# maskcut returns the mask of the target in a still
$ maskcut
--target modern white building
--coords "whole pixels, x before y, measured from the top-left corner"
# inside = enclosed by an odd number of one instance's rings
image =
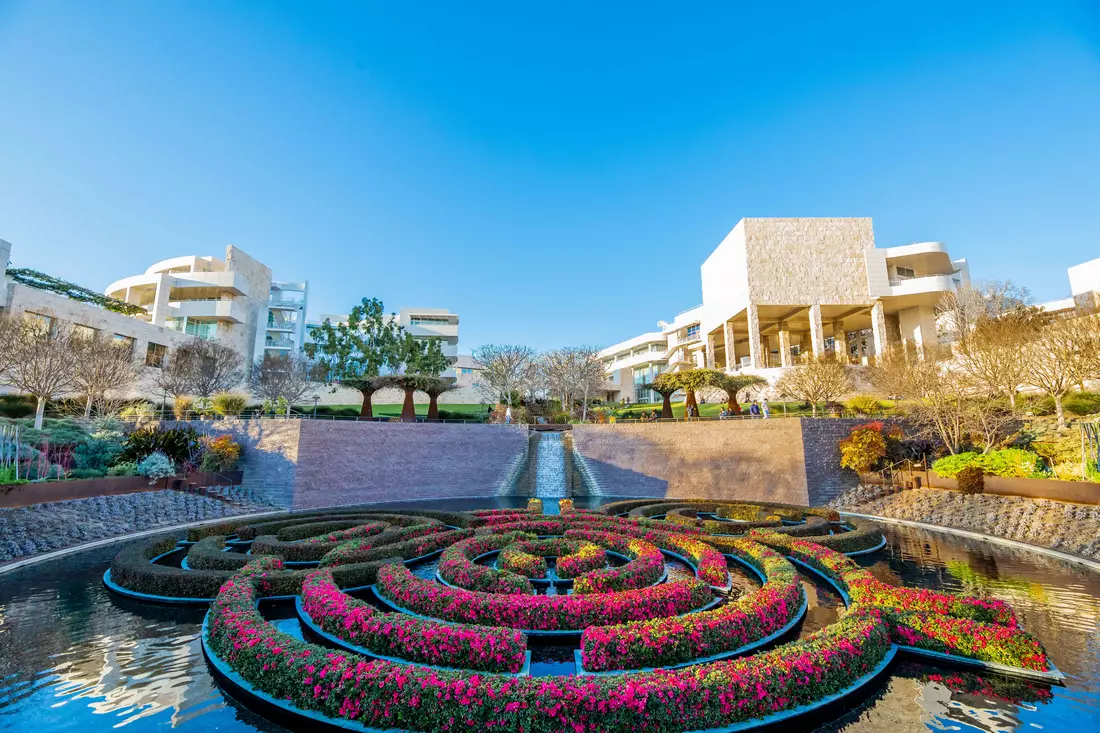
[[[640,387],[658,373],[700,367],[760,373],[797,364],[809,354],[831,353],[850,364],[866,363],[892,343],[903,343],[919,349],[938,343],[934,307],[944,294],[970,282],[966,260],[952,259],[942,242],[926,242],[886,248],[876,247],[870,218],[742,219],[701,266],[702,304],[678,314],[671,322],[658,322],[660,332],[646,333],[603,350],[610,378],[620,385],[619,398],[652,401],[654,396]]]
[[[160,261],[149,267],[144,273],[124,278],[109,285],[104,292],[108,296],[144,308],[146,313],[137,317],[155,326],[161,326],[202,339],[222,341],[234,347],[250,362],[265,355],[298,351],[304,343],[308,282],[273,282],[271,269],[234,246],[227,246],[224,260],[209,256],[183,256]]]
[[[1066,269],[1070,285],[1071,296],[1067,298],[1046,302],[1039,305],[1042,310],[1053,312],[1067,312],[1077,309],[1096,310],[1100,309],[1100,257]]]

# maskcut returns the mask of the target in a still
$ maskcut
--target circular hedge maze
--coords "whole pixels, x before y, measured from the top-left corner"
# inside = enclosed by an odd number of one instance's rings
[[[744,502],[630,500],[582,512],[563,502],[561,514],[545,515],[534,502],[531,509],[436,512],[327,511],[286,515],[241,526],[234,522],[191,530],[186,539],[151,542],[121,551],[103,578],[112,591],[148,602],[209,604],[201,643],[221,684],[247,705],[294,727],[372,731],[491,730],[537,732],[738,730],[778,722],[834,702],[882,675],[897,654],[920,655],[1057,684],[1062,676],[1004,602],[892,586],[879,581],[850,558],[885,546],[882,534],[824,509]],[[798,634],[807,605],[801,574],[815,575],[835,587],[847,607],[837,622],[813,633]],[[572,675],[531,676],[531,648],[550,643],[575,650]],[[259,610],[263,599],[293,602],[303,638],[279,631]],[[755,578],[760,584],[740,595],[731,573]],[[669,561],[686,564],[694,573],[669,573]]]

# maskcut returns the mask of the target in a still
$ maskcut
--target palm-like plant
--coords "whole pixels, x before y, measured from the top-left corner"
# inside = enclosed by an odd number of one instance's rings
[[[661,416],[662,419],[671,419],[673,415],[671,404],[671,397],[680,387],[675,374],[666,372],[657,376],[654,381],[645,385],[645,387],[660,394],[663,398],[663,402]]]

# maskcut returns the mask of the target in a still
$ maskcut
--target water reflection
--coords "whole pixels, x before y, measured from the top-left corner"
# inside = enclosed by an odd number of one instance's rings
[[[146,606],[114,598],[101,587],[101,573],[118,549],[117,545],[0,576],[0,730],[78,731],[92,733],[122,726],[132,732],[169,726],[187,731],[276,731],[282,729],[239,707],[223,695],[210,677],[198,643],[202,610]],[[860,559],[876,576],[888,582],[1000,598],[1017,608],[1024,626],[1043,641],[1056,665],[1067,674],[1067,687],[1059,688],[909,662],[897,663],[885,684],[829,713],[833,720],[800,723],[824,731],[922,731],[1097,730],[1100,702],[1100,574],[1033,553],[910,528],[885,527],[890,546],[883,553]],[[841,604],[831,588],[804,577],[810,608],[801,635],[834,622]],[[571,666],[571,648],[535,646],[537,674],[561,674]],[[737,590],[746,593],[758,584],[740,572],[734,572]],[[291,633],[297,625],[289,615],[264,609]],[[690,575],[690,569],[670,561],[673,577]],[[435,563],[424,563],[417,574],[434,575]]]

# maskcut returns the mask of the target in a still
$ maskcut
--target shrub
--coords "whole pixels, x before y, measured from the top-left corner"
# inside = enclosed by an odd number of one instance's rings
[[[977,460],[979,456],[976,452],[966,452],[944,457],[935,461],[932,466],[932,470],[941,476],[947,478],[954,478],[963,469],[972,466]]]
[[[29,483],[29,480],[25,478],[21,475],[18,481],[15,477],[15,466],[9,466],[7,467],[0,467],[0,485],[19,485]]]
[[[991,452],[978,458],[974,464],[988,474],[1005,477],[1033,477],[1042,472],[1041,458],[1037,453],[1017,448],[1009,448]]]
[[[158,452],[154,452],[146,457],[137,465],[138,473],[152,479],[157,480],[174,476],[176,472],[176,467],[169,457],[162,453]]]
[[[1100,411],[1100,393],[1083,391],[1070,394],[1065,397],[1063,401],[1063,405],[1065,410],[1070,413],[1081,416],[1094,414]]]
[[[148,418],[154,417],[157,412],[157,408],[149,402],[141,401],[126,407],[121,411],[120,416],[125,419]]]
[[[182,396],[176,396],[173,402],[173,412],[177,420],[186,420],[194,406],[194,402],[191,398]]]
[[[76,469],[95,470],[104,470],[115,462],[122,452],[122,447],[118,440],[111,438],[102,439],[96,438],[91,438],[76,447],[73,454]]]
[[[107,475],[112,476],[129,476],[138,475],[138,464],[132,461],[126,461],[114,465],[107,469]]]
[[[36,406],[32,398],[21,395],[0,395],[0,417],[15,418],[22,418],[32,416],[35,412]]]
[[[959,491],[965,494],[980,494],[984,492],[984,472],[979,466],[969,466],[960,470],[956,476]]]
[[[201,437],[190,425],[168,429],[151,427],[132,432],[127,438],[122,455],[123,459],[138,462],[154,452],[161,452],[174,462],[181,464],[189,461],[201,453]]]
[[[848,400],[845,404],[846,408],[851,412],[861,415],[873,414],[881,411],[883,407],[882,403],[877,399],[869,395],[858,395]]]
[[[69,478],[74,479],[89,479],[102,477],[106,475],[106,471],[102,469],[92,468],[75,468],[69,472]]]
[[[840,457],[840,466],[854,471],[858,473],[866,473],[878,466],[887,453],[887,443],[881,432],[865,426],[857,426],[851,430],[848,437],[839,443]]]
[[[202,469],[206,471],[229,471],[235,468],[241,456],[241,446],[228,435],[222,435],[216,438],[204,440],[205,450],[201,463]]]
[[[225,392],[214,395],[212,402],[212,408],[215,414],[225,417],[236,417],[244,410],[247,405],[247,398],[243,395]]]

